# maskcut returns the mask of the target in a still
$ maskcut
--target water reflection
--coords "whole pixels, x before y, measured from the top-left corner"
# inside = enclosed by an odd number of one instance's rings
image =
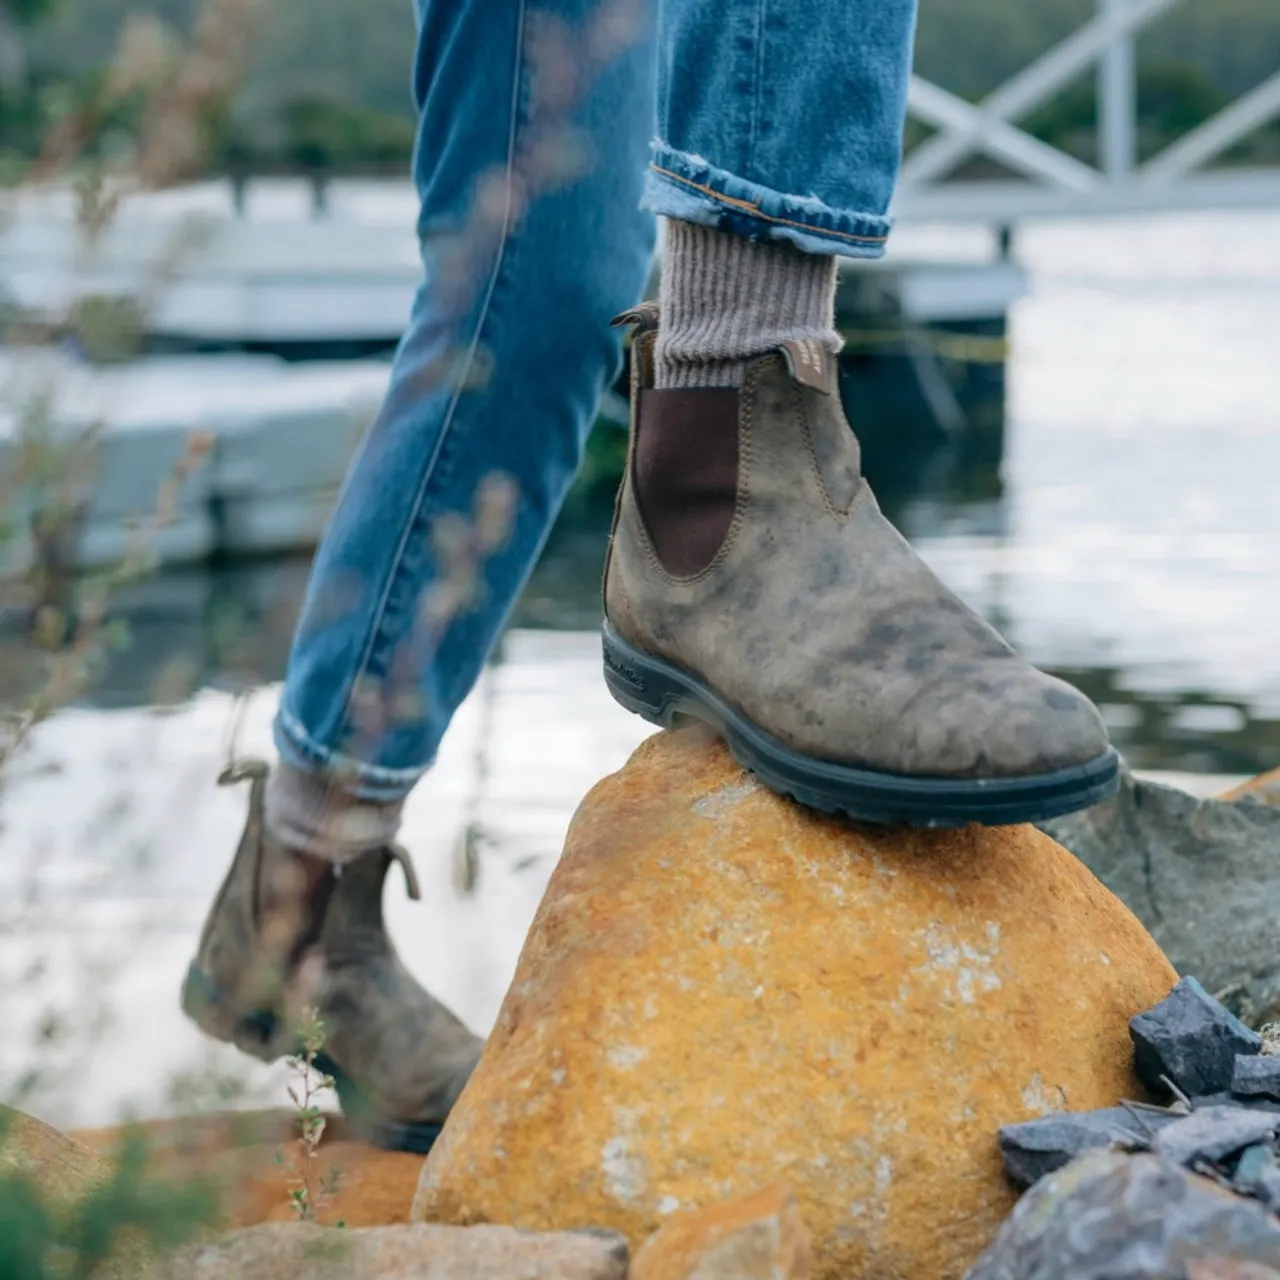
[[[133,637],[131,646],[113,659],[92,701],[103,707],[139,706],[180,697],[185,690],[209,686],[234,690],[283,678],[293,618],[306,581],[306,559],[289,559],[164,574],[132,593],[125,602]],[[1138,664],[1051,661],[1070,644],[1025,646],[1038,659],[1086,692],[1102,708],[1116,743],[1136,767],[1232,774],[1260,771],[1280,761],[1280,719],[1249,697],[1251,675],[1260,694],[1267,672],[1245,673],[1228,687],[1196,682],[1195,663],[1178,664],[1176,636]],[[980,574],[984,558],[1018,543],[1014,506],[1002,480],[1001,457],[972,449],[972,442],[936,439],[908,450],[889,447],[887,431],[866,431],[868,477],[890,517],[962,591],[965,577]],[[513,617],[513,627],[591,632],[600,622],[599,586],[612,507],[609,496],[599,492],[575,499],[557,526]],[[1041,621],[996,592],[977,599],[991,622],[1015,639],[1036,634]],[[1134,619],[1075,617],[1075,631],[1089,633],[1094,648],[1104,652]],[[1088,565],[1078,565],[1085,589],[1075,594],[1088,599]]]

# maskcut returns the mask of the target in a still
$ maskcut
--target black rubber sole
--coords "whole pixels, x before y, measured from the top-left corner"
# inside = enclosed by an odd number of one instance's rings
[[[759,728],[692,674],[630,645],[606,621],[603,633],[604,675],[611,694],[623,707],[666,729],[690,717],[713,727],[725,740],[734,758],[770,789],[814,809],[886,826],[957,827],[972,823],[999,825],[1038,822],[1079,810],[1108,799],[1118,791],[1119,757],[1113,749],[1081,765],[1041,775],[992,779],[949,779],[884,773],[804,756]]]
[[[314,1059],[315,1069],[332,1079],[342,1110],[362,1139],[382,1149],[427,1155],[442,1131],[442,1122],[405,1122],[381,1115],[372,1101],[330,1056],[321,1051]],[[198,1026],[202,1024],[197,1012],[201,1006],[224,1007],[224,1002],[218,987],[192,963],[183,987],[182,1004],[184,1011]],[[241,1018],[239,1025],[242,1030],[266,1043],[273,1039],[277,1028],[277,1018],[271,1011],[258,1011]]]

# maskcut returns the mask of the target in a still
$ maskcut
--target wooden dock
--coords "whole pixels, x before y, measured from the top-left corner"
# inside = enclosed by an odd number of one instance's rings
[[[47,388],[60,433],[94,430],[92,481],[76,499],[81,508],[72,553],[77,567],[96,567],[117,560],[129,537],[129,523],[145,516],[194,431],[211,441],[205,465],[184,485],[173,520],[154,538],[153,551],[163,563],[192,562],[217,554],[273,553],[305,548],[316,541],[357,439],[387,385],[387,357],[401,335],[420,276],[413,192],[406,182],[335,183],[324,216],[315,216],[304,182],[255,183],[242,216],[226,184],[213,183],[128,199],[99,240],[86,247],[68,191],[18,197],[0,239],[0,299],[13,314],[55,327],[81,299],[148,300],[143,313],[143,356],[125,364],[93,366],[65,351],[0,352],[0,459],[11,457],[30,396]],[[847,265],[839,295],[840,324],[851,333],[849,364],[863,420],[920,418],[931,431],[960,432],[967,423],[966,399],[982,401],[981,418],[1003,413],[1003,371],[997,356],[975,380],[938,355],[931,335],[975,337],[999,351],[1008,307],[1027,288],[1024,272],[1011,261],[918,261]],[[605,416],[624,423],[625,403],[615,392],[602,407]],[[34,554],[30,543],[11,548],[10,573]]]

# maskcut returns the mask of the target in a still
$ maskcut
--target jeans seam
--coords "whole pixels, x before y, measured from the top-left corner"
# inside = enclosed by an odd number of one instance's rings
[[[655,163],[651,163],[652,171],[672,181],[680,184],[721,203],[740,209],[763,221],[792,227],[821,236],[828,236],[856,243],[882,244],[887,242],[888,234],[875,236],[857,234],[801,222],[764,212],[758,202],[730,196],[716,190],[708,185],[697,182]]]
[[[460,400],[467,385],[467,373],[474,362],[498,282],[502,276],[512,224],[513,202],[513,175],[521,110],[521,89],[524,79],[525,57],[526,0],[520,0],[517,24],[517,54],[513,79],[505,166],[506,204],[499,246],[465,358],[457,369],[454,387],[437,442],[425,468],[410,513],[403,527],[390,570],[385,581],[362,654],[351,675],[345,692],[343,713],[333,736],[340,742],[350,725],[352,692],[368,671],[376,647],[382,636],[389,601],[404,564],[411,535],[418,523],[428,491],[436,477],[435,472],[446,449]]]
[[[748,172],[755,173],[755,158],[759,136],[764,80],[764,37],[766,0],[757,0],[755,19],[754,46],[755,50],[755,62],[750,109],[750,126],[748,140]]]

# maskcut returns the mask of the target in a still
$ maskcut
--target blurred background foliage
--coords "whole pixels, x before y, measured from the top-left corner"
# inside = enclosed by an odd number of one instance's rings
[[[404,171],[414,139],[408,74],[414,34],[411,0],[269,0],[263,34],[242,85],[212,120],[210,172],[396,174]],[[180,34],[189,29],[200,0],[0,0],[0,149],[12,162],[30,154],[52,118],[93,97],[126,16],[149,12]],[[1280,65],[1280,4],[1273,0],[1186,0],[1139,39],[1141,154],[1148,155],[1269,75]],[[1088,0],[922,0],[916,65],[922,74],[975,101],[1087,18],[1095,6]],[[1025,123],[1038,136],[1087,160],[1093,159],[1094,79],[1088,76]],[[1229,158],[1243,162],[1280,160],[1280,123],[1260,132]],[[102,125],[104,140],[131,125],[125,108]],[[925,133],[913,127],[910,142]]]

